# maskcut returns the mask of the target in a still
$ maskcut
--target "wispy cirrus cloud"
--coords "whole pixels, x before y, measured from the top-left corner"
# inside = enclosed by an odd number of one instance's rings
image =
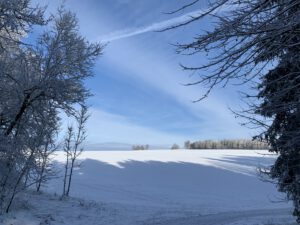
[[[138,35],[150,32],[154,32],[163,30],[167,28],[173,27],[178,25],[183,24],[196,17],[198,17],[206,13],[210,9],[208,8],[204,9],[201,9],[190,12],[170,19],[159,22],[153,23],[149,25],[141,27],[135,28],[129,28],[115,31],[107,35],[101,36],[97,39],[104,42],[108,42],[113,41]],[[217,14],[221,12],[225,12],[233,9],[233,6],[229,4],[231,3],[226,4],[226,3],[223,5],[209,13],[216,14]]]
[[[187,87],[179,84],[186,83],[187,78],[178,67],[177,64],[163,57],[163,50],[159,48],[152,48],[151,51],[146,51],[147,47],[143,45],[139,45],[136,40],[126,40],[126,42],[116,42],[111,45],[109,50],[105,56],[104,63],[113,67],[122,72],[115,72],[115,74],[122,74],[122,78],[135,80],[142,87],[149,88],[143,85],[146,84],[154,88],[157,96],[162,96],[167,95],[175,101],[178,107],[186,110],[186,116],[193,116],[194,119],[193,126],[187,129],[193,129],[193,132],[181,132],[183,134],[196,136],[201,139],[217,138],[241,138],[249,136],[248,130],[241,127],[228,108],[229,103],[225,100],[224,93],[218,95],[215,90],[214,94],[197,105],[191,102],[202,94],[201,87],[197,86],[193,86]],[[172,123],[174,126],[173,131],[183,130],[186,120],[179,116],[177,120],[182,120],[182,124],[178,124],[173,121],[162,121],[162,123]],[[151,36],[142,41],[145,43],[151,39]],[[169,104],[167,102],[162,105],[163,109],[165,104]],[[149,114],[145,110],[145,115]],[[171,114],[175,112],[172,110]]]
[[[99,40],[104,42],[108,42],[121,39],[130,37],[142,34],[149,32],[153,32],[162,30],[166,28],[186,22],[189,20],[202,14],[206,11],[202,9],[199,10],[193,11],[177,17],[159,22],[153,23],[149,25],[141,27],[135,28],[131,28],[119,30],[111,33],[110,34],[98,37]]]

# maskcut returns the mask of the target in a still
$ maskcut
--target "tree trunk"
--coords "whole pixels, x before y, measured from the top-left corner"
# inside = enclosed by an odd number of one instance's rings
[[[65,168],[64,180],[63,189],[63,196],[66,195],[66,190],[67,176],[69,164],[69,156],[67,152],[67,158]]]
[[[20,109],[15,118],[10,124],[5,133],[6,137],[7,136],[11,133],[13,129],[19,121],[27,108],[29,103],[29,101],[31,94],[27,94],[23,101],[23,102]]]
[[[30,155],[26,163],[23,168],[13,189],[12,195],[10,199],[6,209],[6,213],[8,213],[12,203],[15,197],[15,195],[17,191],[17,189],[20,183],[28,168],[28,165],[31,160],[33,156],[34,150],[32,150]]]
[[[74,166],[75,158],[73,158],[71,163],[71,167],[69,177],[68,187],[67,191],[66,196],[69,196],[69,194],[71,183],[73,171]]]

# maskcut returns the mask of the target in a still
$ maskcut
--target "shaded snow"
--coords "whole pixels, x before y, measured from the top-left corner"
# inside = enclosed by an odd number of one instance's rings
[[[26,210],[19,210],[15,220],[8,216],[3,224],[87,224],[152,225],[156,224],[167,225],[208,225],[212,224],[221,225],[260,225],[279,224],[284,225],[293,224],[291,213],[291,205],[281,201],[283,197],[273,184],[261,181],[258,177],[257,168],[272,165],[274,157],[266,155],[267,151],[225,150],[158,150],[152,151],[85,151],[80,158],[81,167],[75,171],[71,192],[71,196],[76,197],[62,201],[52,193],[61,193],[62,187],[62,178],[52,180],[48,185],[47,189],[52,195],[42,195],[42,199],[38,196],[31,193],[28,201],[31,206]],[[59,152],[55,158],[57,168],[61,168],[64,161],[63,153]],[[25,223],[18,223],[21,217]],[[10,220],[14,222],[6,222]]]

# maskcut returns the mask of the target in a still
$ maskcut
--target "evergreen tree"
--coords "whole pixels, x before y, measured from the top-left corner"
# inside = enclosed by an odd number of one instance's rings
[[[300,222],[300,87],[300,0],[216,0],[209,4],[208,9],[184,22],[170,27],[165,30],[181,27],[208,17],[215,22],[216,26],[197,36],[191,42],[178,45],[178,52],[191,55],[206,54],[209,59],[208,63],[193,67],[183,66],[185,70],[202,72],[199,80],[188,85],[202,84],[207,85],[207,91],[199,100],[205,98],[215,86],[226,85],[232,80],[239,80],[243,83],[251,82],[257,94],[245,94],[246,99],[249,100],[248,108],[236,114],[249,120],[247,124],[264,130],[254,138],[268,142],[271,151],[280,155],[268,173],[278,184],[279,190],[287,193],[287,199],[292,200],[295,207],[294,214]],[[170,13],[176,13],[201,1],[197,0]],[[195,147],[193,142],[190,146]],[[244,143],[247,147],[249,143]]]

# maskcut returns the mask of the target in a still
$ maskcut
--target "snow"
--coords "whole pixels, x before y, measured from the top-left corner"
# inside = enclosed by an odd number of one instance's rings
[[[60,196],[62,189],[62,178],[60,177],[49,182],[47,189],[47,194],[40,195],[29,192],[23,198],[27,199],[28,208],[20,207],[15,214],[10,214],[5,216],[1,224],[7,225],[30,224],[79,224],[104,225],[108,224],[123,225],[214,225],[287,225],[296,224],[291,214],[292,206],[282,200],[284,196],[278,193],[273,183],[262,181],[258,175],[257,169],[273,164],[275,157],[268,155],[268,151],[235,150],[147,150],[145,151],[86,151],[80,157],[81,168],[76,169],[72,182],[71,193],[72,198],[60,200]],[[58,152],[54,159],[58,170],[63,170],[64,157],[63,152]]]

